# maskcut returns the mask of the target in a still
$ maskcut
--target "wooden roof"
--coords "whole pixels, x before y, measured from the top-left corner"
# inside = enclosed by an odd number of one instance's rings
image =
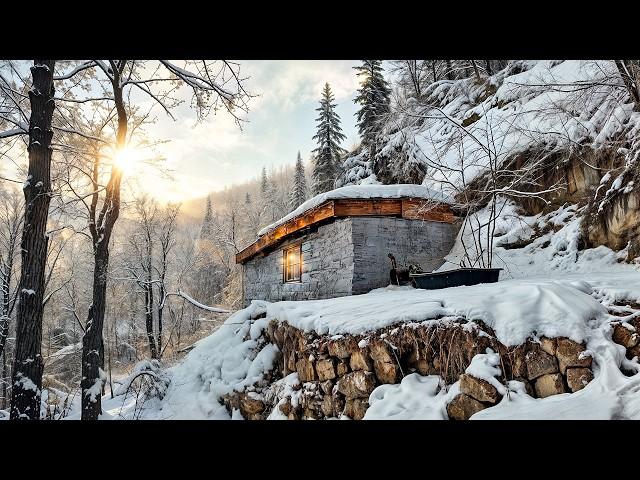
[[[441,203],[433,205],[429,201],[429,207],[425,208],[426,200],[410,198],[379,198],[377,199],[337,199],[329,200],[278,226],[259,238],[255,242],[236,254],[236,263],[244,263],[257,255],[266,253],[300,230],[316,224],[332,221],[337,218],[356,216],[393,216],[407,219],[451,223],[457,219],[448,205]]]

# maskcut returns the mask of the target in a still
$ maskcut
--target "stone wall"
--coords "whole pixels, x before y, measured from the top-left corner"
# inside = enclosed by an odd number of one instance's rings
[[[352,221],[354,260],[353,294],[365,293],[373,289],[387,286],[390,282],[389,273],[391,266],[387,253],[393,253],[400,268],[413,264],[420,265],[424,271],[431,271],[441,266],[444,262],[444,258],[452,248],[459,228],[458,225],[439,222],[430,222],[391,217],[354,217]]]
[[[451,224],[389,217],[351,217],[337,220],[325,225],[299,239],[290,240],[266,256],[255,257],[243,265],[243,285],[245,307],[254,299],[271,301],[321,299],[358,294],[389,285],[389,272],[392,264],[386,254],[394,253],[400,267],[417,264],[427,272],[442,265],[444,257],[452,247],[459,227]],[[282,283],[282,249],[302,241],[303,269],[300,283]]]
[[[299,401],[286,393],[280,396],[262,395],[260,391],[243,392],[225,397],[224,401],[230,411],[237,408],[246,419],[264,419],[276,408],[289,419],[311,419],[334,418],[345,415],[353,419],[362,419],[367,411],[369,394],[379,385],[400,383],[404,376],[414,372],[424,375],[439,375],[448,386],[460,379],[461,393],[452,400],[447,410],[451,419],[466,419],[473,414],[498,402],[501,397],[494,387],[487,382],[464,374],[474,356],[490,348],[499,354],[501,375],[497,379],[504,385],[509,380],[520,380],[533,398],[581,390],[593,377],[591,371],[592,358],[584,353],[585,346],[565,338],[532,340],[515,347],[506,347],[496,339],[493,331],[480,322],[468,322],[460,318],[436,322],[405,324],[389,327],[364,335],[329,336],[303,332],[285,323],[271,321],[265,333],[267,341],[276,344],[282,353],[274,370],[270,373],[271,383],[296,371],[299,381],[297,385]]]
[[[350,295],[353,275],[353,252],[351,219],[345,218],[321,226],[315,231],[300,239],[289,240],[276,250],[263,257],[255,257],[243,265],[243,290],[245,307],[254,299],[270,301],[319,299]],[[283,259],[282,248],[302,242],[302,251],[303,263],[300,283],[283,283]]]

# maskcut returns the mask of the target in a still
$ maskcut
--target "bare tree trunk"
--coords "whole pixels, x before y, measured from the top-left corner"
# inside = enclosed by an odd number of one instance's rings
[[[114,397],[113,387],[112,374],[112,368],[111,359],[112,353],[111,346],[112,345],[108,344],[108,366],[109,374],[110,394],[112,400]]]
[[[23,188],[26,206],[21,246],[22,261],[17,320],[15,355],[12,382],[11,419],[39,419],[43,363],[41,351],[44,286],[48,241],[46,230],[51,193],[50,170],[52,153],[51,144],[53,133],[51,125],[55,105],[54,100],[53,72],[56,60],[35,60],[31,72],[33,79],[33,85],[29,92],[31,110],[28,153],[29,157],[28,177]]]
[[[2,304],[0,312],[0,354],[3,354],[8,336],[11,312],[11,281],[13,265],[13,253],[11,250],[8,255],[7,262],[2,264],[0,274],[0,287],[2,290]]]
[[[615,60],[615,63],[624,83],[625,86],[631,98],[634,103],[634,111],[640,111],[640,95],[636,81],[632,73],[630,62],[625,60]]]
[[[109,250],[101,243],[95,253],[93,287],[93,302],[90,307],[83,342],[82,379],[81,383],[82,395],[82,419],[96,420],[101,412],[102,379],[100,372],[102,341],[102,333],[106,300],[106,287]]]
[[[145,286],[145,316],[146,330],[149,346],[151,358],[155,360],[158,356],[153,328],[153,288],[149,274],[148,281]]]
[[[106,292],[109,257],[109,241],[120,210],[120,186],[123,172],[116,164],[112,165],[111,175],[106,187],[105,199],[100,212],[96,219],[96,207],[98,198],[97,177],[97,160],[94,166],[94,192],[91,205],[91,217],[89,226],[94,244],[94,271],[92,304],[89,309],[85,333],[83,339],[81,397],[82,405],[81,420],[97,420],[101,412],[101,395],[103,379],[100,373],[100,366],[104,361],[104,344],[102,340],[106,301]],[[119,78],[127,62],[112,62],[113,77],[112,84],[118,121],[116,137],[116,148],[119,152],[125,147],[128,125],[128,119]]]
[[[164,274],[160,280],[159,293],[159,297],[160,303],[157,311],[158,323],[158,340],[157,344],[158,354],[158,358],[161,358],[162,354],[163,334],[163,314],[165,297]]]
[[[2,390],[1,388],[2,396],[2,404],[1,408],[4,410],[6,409],[8,404],[7,401],[7,384],[8,378],[7,361],[6,350],[3,350],[2,355],[2,379],[1,377],[2,385]]]

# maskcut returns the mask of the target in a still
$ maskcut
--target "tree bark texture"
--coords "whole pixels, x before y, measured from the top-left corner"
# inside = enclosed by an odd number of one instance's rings
[[[29,92],[31,109],[28,152],[29,159],[28,176],[23,189],[26,206],[21,245],[21,275],[19,289],[15,354],[12,381],[12,393],[10,418],[14,420],[31,419],[39,419],[43,366],[43,359],[41,353],[43,302],[48,241],[46,230],[51,193],[50,171],[52,154],[51,143],[53,133],[51,125],[55,106],[54,99],[53,74],[55,60],[35,60],[31,70],[33,85]]]

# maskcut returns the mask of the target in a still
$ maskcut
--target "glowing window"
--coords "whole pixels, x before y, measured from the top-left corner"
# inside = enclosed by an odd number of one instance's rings
[[[283,282],[301,282],[301,267],[302,263],[301,244],[294,246],[283,250]]]

